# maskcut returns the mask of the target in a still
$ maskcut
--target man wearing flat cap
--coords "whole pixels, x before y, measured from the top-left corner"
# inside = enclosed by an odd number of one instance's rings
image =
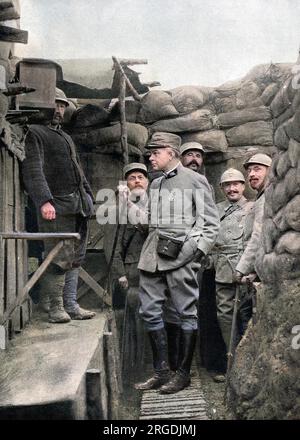
[[[122,367],[125,380],[128,375],[128,371],[134,371],[135,366],[142,363],[143,359],[143,353],[140,346],[143,346],[144,332],[138,316],[139,299],[138,297],[139,273],[137,268],[141,250],[148,233],[148,228],[138,214],[141,212],[146,215],[145,222],[148,223],[147,212],[148,197],[147,196],[148,180],[147,167],[141,163],[130,163],[123,168],[123,177],[126,184],[118,186],[118,192],[120,204],[119,209],[125,211],[126,219],[118,228],[117,225],[106,225],[103,247],[107,262],[111,264],[111,277],[113,281],[113,307],[118,310],[120,315],[126,314],[126,326],[122,332],[122,337],[123,341],[122,346]],[[115,248],[114,253],[112,247],[116,236]]]
[[[150,151],[150,161],[153,169],[163,171],[163,175],[152,182],[150,190],[149,234],[143,246],[138,267],[140,271],[140,314],[145,324],[150,339],[153,355],[154,376],[145,382],[136,385],[136,389],[151,389],[160,388],[160,393],[176,393],[190,384],[190,371],[197,334],[197,302],[199,293],[197,275],[202,257],[208,253],[215,241],[219,228],[219,219],[218,212],[213,200],[211,190],[205,177],[183,166],[180,161],[180,153],[181,137],[170,133],[156,132],[152,137],[147,147]],[[171,376],[168,363],[167,348],[167,338],[162,313],[163,306],[166,300],[168,294],[179,316],[181,328],[181,347],[180,360],[176,374]]]
[[[251,188],[257,192],[255,203],[245,219],[245,240],[247,244],[245,249],[236,268],[236,280],[239,282],[245,283],[255,277],[255,262],[258,250],[261,245],[261,233],[263,220],[265,196],[264,192],[267,185],[268,174],[273,160],[266,154],[259,153],[254,155],[244,163],[244,167],[247,173],[247,177]]]

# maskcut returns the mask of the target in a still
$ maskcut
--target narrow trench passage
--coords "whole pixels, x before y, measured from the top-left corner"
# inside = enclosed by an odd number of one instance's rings
[[[158,390],[154,390],[141,392],[134,389],[134,383],[145,379],[152,374],[151,362],[147,359],[147,365],[143,367],[137,367],[126,373],[125,381],[123,376],[124,386],[119,408],[119,412],[120,420],[208,420],[222,420],[230,418],[226,411],[226,407],[224,403],[225,384],[214,382],[211,373],[199,365],[199,357],[197,353],[192,370],[192,381],[191,386],[173,395],[163,395],[159,394]]]
[[[191,386],[184,390],[173,395],[165,396],[160,395],[157,390],[142,393],[134,389],[134,382],[126,384],[120,403],[120,420],[136,420],[140,419],[145,420],[159,419],[204,420],[222,420],[230,418],[226,412],[226,408],[223,400],[225,385],[221,383],[215,383],[212,379],[211,375],[203,368],[194,368]],[[143,378],[148,377],[144,373]],[[151,372],[149,367],[148,371]]]

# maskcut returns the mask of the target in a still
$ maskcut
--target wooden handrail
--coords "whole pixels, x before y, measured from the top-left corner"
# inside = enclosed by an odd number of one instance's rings
[[[40,278],[52,261],[56,256],[64,245],[66,240],[74,240],[72,239],[80,240],[80,234],[76,233],[38,233],[16,232],[0,232],[0,240],[4,239],[25,240],[37,240],[58,239],[60,240],[55,246],[49,253],[41,265],[30,279],[25,285],[20,296],[16,300],[12,307],[4,313],[0,320],[0,326],[4,324],[17,307],[21,305],[24,301],[32,288]]]
[[[38,233],[18,232],[0,232],[0,238],[7,239],[22,239],[32,241],[38,240],[57,239],[65,240],[70,239],[75,239],[80,240],[80,234],[76,233]]]

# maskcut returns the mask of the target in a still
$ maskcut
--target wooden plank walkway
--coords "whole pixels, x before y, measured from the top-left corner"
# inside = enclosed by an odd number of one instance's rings
[[[142,397],[140,415],[139,420],[153,420],[164,419],[173,420],[177,419],[182,420],[192,419],[197,420],[209,420],[207,412],[207,404],[202,390],[201,389],[201,380],[197,377],[192,377],[191,385],[187,388],[175,394],[165,395],[159,394],[159,390],[154,390],[144,391]]]

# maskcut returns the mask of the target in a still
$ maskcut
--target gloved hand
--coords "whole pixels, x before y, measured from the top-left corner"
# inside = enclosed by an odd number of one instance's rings
[[[127,290],[129,286],[129,284],[126,276],[123,276],[118,279],[118,280],[120,287]]]

